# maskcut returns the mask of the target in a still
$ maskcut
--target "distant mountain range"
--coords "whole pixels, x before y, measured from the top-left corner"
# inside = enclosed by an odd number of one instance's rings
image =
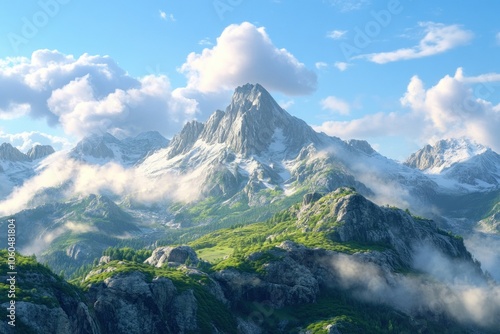
[[[72,150],[56,152],[49,146],[36,146],[25,154],[5,142],[0,149],[0,232],[7,236],[7,219],[16,218],[16,248],[25,254],[36,254],[38,258],[19,256],[18,326],[22,332],[93,333],[320,333],[377,332],[494,333],[498,327],[499,287],[469,251],[463,238],[482,231],[492,250],[500,243],[500,156],[488,148],[464,138],[442,140],[415,152],[403,164],[380,155],[365,140],[344,140],[314,131],[308,124],[283,110],[262,86],[248,84],[237,88],[226,111],[216,110],[206,122],[191,121],[169,141],[155,131],[120,140],[107,132],[83,138]],[[9,302],[5,293],[0,299],[4,311]],[[8,272],[5,260],[0,265],[3,273]],[[6,333],[8,326],[2,321],[0,331]],[[6,248],[7,238],[2,238],[0,248]],[[71,285],[61,277],[73,277]],[[50,270],[37,262],[47,263]]]
[[[137,241],[154,243],[154,239],[188,238],[234,224],[264,219],[298,201],[308,192],[327,193],[344,186],[351,187],[380,205],[393,205],[409,209],[414,213],[435,219],[443,227],[461,232],[478,226],[491,232],[498,232],[498,206],[500,195],[500,156],[490,149],[466,139],[449,139],[427,146],[410,156],[406,162],[400,163],[380,155],[366,141],[354,140],[345,141],[315,131],[303,121],[287,113],[262,86],[247,84],[236,89],[231,102],[224,112],[217,109],[205,123],[190,121],[170,142],[155,131],[120,140],[108,133],[84,138],[70,152],[55,152],[49,146],[36,146],[25,155],[9,144],[0,145],[0,173],[2,198],[6,199],[16,186],[19,192],[25,187],[27,200],[23,213],[9,212],[15,216],[24,216],[31,211],[29,220],[40,222],[30,227],[29,234],[41,238],[52,236],[54,231],[69,221],[92,225],[90,217],[71,215],[75,205],[87,213],[97,202],[84,200],[90,194],[114,203],[117,208],[101,211],[104,221],[120,210],[129,217],[122,230],[116,224],[111,234],[98,228],[89,233],[70,229],[55,237],[52,243],[59,246],[42,250],[50,264],[50,254],[69,253],[68,248],[87,243],[98,234],[105,236],[93,255],[110,245]],[[110,168],[109,185],[103,184],[92,194],[73,193],[91,169],[97,180],[111,162],[121,168]],[[44,172],[50,172],[57,164],[73,169],[61,173],[62,167],[52,172],[60,178],[60,182],[38,187],[33,178]],[[146,193],[163,192],[162,196],[138,197],[136,191],[127,191],[127,184],[137,182],[134,189],[141,188],[143,181]],[[44,215],[46,205],[61,205],[48,220]],[[181,192],[186,196],[178,198],[176,194]],[[30,246],[21,242],[20,247]]]

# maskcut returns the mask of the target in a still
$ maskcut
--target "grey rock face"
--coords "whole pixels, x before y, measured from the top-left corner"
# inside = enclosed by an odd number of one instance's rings
[[[472,185],[478,185],[478,180],[497,187],[500,187],[500,155],[489,149],[481,154],[473,157],[468,161],[456,164],[446,171],[446,177],[458,180],[461,183]]]
[[[425,170],[440,163],[440,159],[438,155],[439,149],[434,148],[430,145],[426,145],[425,147],[413,154],[406,160],[404,164],[410,167],[419,169],[420,170]]]
[[[24,272],[16,283],[21,287],[30,287],[35,292],[30,295],[33,301],[28,302],[18,300],[16,303],[16,319],[17,323],[21,322],[30,330],[35,333],[87,334],[97,334],[101,333],[94,316],[89,310],[82,297],[65,282],[60,281],[53,274],[29,272]],[[5,327],[0,327],[1,333],[11,333],[12,328],[2,331]],[[5,309],[8,303],[5,303],[0,306]],[[39,302],[43,297],[43,303]]]
[[[376,153],[375,151],[367,141],[363,140],[360,140],[352,139],[348,141],[347,140],[347,144],[352,147],[369,155]]]
[[[178,333],[184,333],[188,331],[193,331],[197,329],[197,310],[198,306],[197,301],[194,295],[193,290],[187,290],[175,297],[173,304],[174,311],[173,316],[178,327]]]
[[[4,143],[0,145],[0,160],[13,161],[11,162],[24,161],[30,161],[30,158],[26,155],[21,152],[10,144],[8,143]]]
[[[231,102],[224,113],[219,111],[211,117],[205,126],[205,130],[200,137],[206,142],[211,144],[220,143],[225,143],[235,152],[247,156],[254,154],[259,154],[269,148],[273,141],[273,136],[276,136],[276,129],[280,129],[283,139],[286,143],[286,150],[296,154],[305,143],[319,142],[317,135],[306,123],[290,115],[279,106],[265,89],[259,84],[253,85],[247,84],[236,89]]]
[[[78,261],[86,260],[90,259],[93,254],[92,250],[89,246],[84,243],[77,243],[70,246],[66,249],[66,255],[71,258]]]
[[[442,169],[442,173],[446,171],[448,177],[456,179],[462,183],[473,184],[478,179],[491,184],[497,184],[500,177],[500,156],[491,150],[481,145],[464,138],[460,139],[450,139],[438,141],[434,146],[427,145],[420,150],[412,154],[404,163],[405,165],[422,170],[426,170],[432,168]]]
[[[414,248],[426,244],[432,245],[451,257],[473,262],[471,256],[465,248],[462,241],[458,240],[438,229],[437,225],[432,221],[424,219],[418,219],[399,209],[380,207],[357,193],[344,196],[336,197],[335,194],[339,194],[346,189],[339,189],[331,195],[327,195],[320,201],[316,202],[305,211],[298,213],[298,225],[301,229],[317,231],[329,231],[334,241],[343,242],[355,242],[383,246],[393,250],[399,260],[399,265],[408,268],[412,266],[413,260]],[[317,214],[322,216],[311,228],[311,221]]]
[[[167,264],[178,265],[186,263],[189,260],[191,264],[196,265],[199,261],[195,251],[191,247],[187,246],[180,246],[176,247],[161,247],[154,250],[152,254],[149,258],[144,262],[157,267],[161,267]]]
[[[276,308],[280,308],[286,305],[291,305],[314,302],[319,292],[319,285],[317,280],[309,269],[295,260],[285,252],[279,252],[280,260],[273,261],[265,265],[265,274],[261,276],[249,273],[243,273],[230,269],[217,272],[213,276],[222,286],[228,300],[234,303],[241,300],[246,300],[265,304]],[[257,260],[262,254],[257,253],[252,256],[251,260]]]
[[[37,145],[33,147],[27,152],[27,156],[32,160],[36,160],[44,158],[51,154],[55,152],[51,145]]]
[[[317,201],[318,200],[323,196],[323,194],[315,192],[311,193],[309,193],[305,195],[304,195],[302,204],[305,205],[307,205]]]
[[[171,280],[163,277],[154,279],[148,284],[143,273],[136,272],[120,275],[106,279],[103,283],[92,286],[89,291],[89,299],[93,304],[102,333],[150,333],[154,334],[167,333],[184,333],[198,330],[197,315],[198,303],[191,289],[180,292],[176,289]]]
[[[73,157],[82,159],[86,156],[90,156],[96,158],[114,158],[114,152],[105,144],[115,144],[119,143],[118,139],[109,134],[102,136],[94,135],[87,137],[80,141],[72,151],[71,154]]]
[[[200,135],[204,128],[204,124],[196,121],[193,121],[186,123],[181,132],[173,138],[169,145],[170,149],[168,155],[169,158],[173,157],[179,154],[182,154],[186,152],[191,149],[194,144],[198,139]]]

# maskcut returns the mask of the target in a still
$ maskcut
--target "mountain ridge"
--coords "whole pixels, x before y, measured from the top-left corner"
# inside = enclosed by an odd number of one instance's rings
[[[99,134],[93,134],[84,138],[78,142],[74,148],[70,151],[69,156],[74,159],[97,164],[104,164],[111,161],[119,162],[125,166],[132,166],[142,160],[149,154],[168,145],[169,141],[156,131],[150,131],[141,133],[134,137],[130,137],[120,140],[109,133]]]
[[[491,334],[499,323],[495,317],[484,323],[476,321],[472,312],[454,313],[454,309],[460,306],[462,289],[484,289],[486,278],[465,248],[461,239],[438,229],[432,222],[414,217],[400,209],[377,207],[350,188],[342,188],[332,193],[309,197],[266,221],[214,232],[183,246],[159,247],[154,250],[108,249],[103,257],[70,285],[31,258],[20,257],[20,280],[18,286],[18,306],[31,312],[19,312],[19,324],[25,330],[52,331],[58,325],[58,333],[113,333],[169,333],[207,332],[248,334],[302,331],[327,332],[333,329],[337,332],[397,331],[408,332],[419,331],[465,333],[469,330]],[[425,243],[435,249],[426,255],[454,265],[457,269],[449,273],[450,279],[432,273],[419,263],[421,257],[416,250]],[[410,253],[380,241],[391,239],[389,227],[401,229],[401,246]],[[479,282],[471,288],[452,282],[472,273]],[[420,230],[422,235],[414,238],[404,231],[408,228]],[[202,257],[217,252],[226,256],[205,261]],[[401,294],[414,298],[408,305],[401,303]],[[363,219],[359,219],[361,207],[371,206]],[[39,316],[45,312],[49,302],[52,310],[43,317]],[[3,307],[8,301],[4,295],[0,300]],[[439,299],[443,294],[449,298],[444,301]],[[321,212],[323,220],[314,218]],[[490,300],[475,300],[482,304]],[[344,241],[336,239],[343,234]],[[412,240],[418,243],[412,248]]]
[[[454,139],[439,140],[434,146],[428,145],[414,153],[404,162],[404,165],[420,170],[436,182],[440,184],[444,189],[455,189],[462,192],[469,192],[474,189],[480,191],[488,191],[500,189],[500,155],[489,148],[475,142],[466,138],[458,138]]]

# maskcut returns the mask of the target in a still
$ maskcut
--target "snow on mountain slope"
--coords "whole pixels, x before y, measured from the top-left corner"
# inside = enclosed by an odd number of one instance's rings
[[[194,121],[187,123],[179,135],[175,136],[168,147],[154,153],[137,166],[140,172],[153,178],[172,172],[180,176],[191,175],[189,180],[199,184],[199,191],[205,196],[222,196],[227,199],[237,194],[244,194],[252,205],[263,205],[266,199],[259,195],[271,190],[276,197],[290,195],[299,190],[330,191],[340,186],[354,186],[364,194],[374,196],[386,203],[407,205],[415,193],[424,194],[426,199],[434,192],[435,184],[419,171],[402,165],[375,152],[367,142],[354,140],[348,142],[316,132],[304,122],[292,116],[280,107],[262,86],[248,84],[236,89],[231,103],[225,112],[218,110],[204,123]]]
[[[48,156],[55,152],[51,146],[45,145],[36,145],[29,150],[26,155],[8,143],[4,143],[0,145],[0,196],[6,196],[12,191],[14,187],[22,185],[24,181],[35,175],[35,170],[41,161]]]
[[[462,138],[458,139],[449,139],[441,140],[432,146],[428,145],[410,156],[404,164],[410,167],[417,168],[429,174],[439,174],[455,164],[466,161],[477,155],[479,155],[487,151],[487,148],[466,138]]]
[[[93,135],[83,138],[70,153],[70,157],[75,159],[93,164],[103,165],[108,162],[113,161],[124,166],[132,166],[154,151],[167,146],[169,141],[155,131],[142,133],[135,137],[130,137],[120,140],[108,133],[101,135]]]
[[[53,162],[28,168],[31,172],[44,173],[44,179],[50,179],[51,168],[56,175],[64,174],[67,178],[58,183],[48,182],[43,190],[37,189],[34,180],[24,193],[33,196],[37,194],[41,201],[27,201],[35,204],[63,196],[78,196],[92,192],[106,194],[115,201],[125,203],[179,201],[195,202],[200,199],[211,197],[222,203],[262,206],[291,195],[309,191],[328,192],[342,186],[350,186],[379,204],[396,205],[400,207],[432,209],[436,202],[436,196],[445,193],[476,191],[486,191],[498,185],[498,155],[490,150],[466,140],[444,141],[435,147],[427,147],[413,155],[404,165],[378,154],[366,141],[354,140],[345,141],[316,132],[304,122],[283,110],[262,86],[247,84],[236,89],[231,102],[225,111],[218,110],[204,123],[193,121],[187,123],[181,132],[169,142],[157,132],[147,132],[136,137],[120,140],[109,134],[91,136],[83,139],[65,158],[61,151],[58,157],[72,160],[57,165]],[[9,149],[9,155],[25,159]],[[6,179],[5,173],[0,172],[0,178]],[[20,166],[30,161],[19,161]],[[16,170],[9,168],[11,174]],[[51,196],[57,192],[60,196]]]
[[[444,191],[467,192],[472,192],[477,191],[481,192],[494,190],[500,188],[500,155],[488,148],[482,145],[465,138],[458,139],[448,139],[439,141],[433,146],[428,145],[410,156],[404,164],[410,167],[421,170],[440,186]]]

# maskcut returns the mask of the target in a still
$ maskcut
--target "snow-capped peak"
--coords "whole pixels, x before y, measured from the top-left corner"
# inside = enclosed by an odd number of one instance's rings
[[[131,137],[120,140],[108,133],[101,135],[93,135],[83,138],[70,153],[70,156],[76,159],[97,164],[103,164],[110,161],[115,161],[123,165],[128,166],[133,165],[142,159],[150,152],[166,147],[169,141],[155,131],[151,131],[139,134],[135,137]]]
[[[438,141],[433,146],[427,145],[423,148],[410,156],[405,163],[405,165],[422,170],[429,174],[438,174],[458,163],[467,161],[474,157],[484,153],[488,150],[488,148],[467,138],[460,138],[458,139],[446,139]]]

